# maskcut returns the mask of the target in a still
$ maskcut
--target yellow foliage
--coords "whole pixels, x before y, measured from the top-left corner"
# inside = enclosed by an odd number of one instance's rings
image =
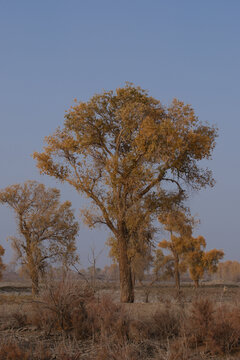
[[[127,292],[131,282],[131,267],[129,261],[128,254],[141,223],[145,219],[147,224],[142,227],[146,231],[157,214],[171,208],[173,204],[179,203],[187,197],[189,188],[198,189],[214,185],[214,181],[210,170],[199,167],[199,160],[210,158],[215,145],[217,129],[206,124],[201,123],[194,113],[192,107],[174,99],[169,107],[163,106],[160,101],[153,98],[144,90],[131,84],[127,83],[125,87],[93,96],[89,101],[75,103],[66,114],[63,129],[59,129],[52,135],[45,138],[46,145],[42,153],[33,153],[41,173],[52,176],[73,186],[78,192],[86,195],[94,205],[94,211],[86,211],[87,221],[91,227],[101,223],[107,226],[117,240],[120,254],[120,280],[123,291]]]
[[[34,293],[38,292],[38,283],[40,274],[43,274],[48,261],[61,261],[63,265],[67,266],[77,259],[75,252],[76,248],[75,243],[75,238],[78,232],[78,224],[71,209],[71,203],[67,201],[61,204],[60,201],[60,191],[54,188],[46,189],[45,186],[34,181],[28,181],[23,184],[18,184],[10,186],[0,192],[0,203],[5,204],[14,210],[16,216],[17,224],[18,236],[10,238],[12,242],[12,246],[22,264],[26,267],[31,278]]]

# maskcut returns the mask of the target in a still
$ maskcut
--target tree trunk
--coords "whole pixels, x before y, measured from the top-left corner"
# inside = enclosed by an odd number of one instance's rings
[[[28,266],[32,284],[32,293],[33,297],[37,296],[39,292],[39,275],[38,270],[37,270],[35,265],[31,263],[29,263]]]
[[[32,286],[32,293],[34,297],[38,295],[39,291],[39,280],[38,275],[36,271],[35,270],[33,274],[31,274]]]
[[[93,262],[93,278],[92,285],[95,293],[96,278],[96,260],[94,257]]]
[[[133,303],[134,301],[134,288],[132,278],[132,274],[130,260],[129,262],[127,251],[127,240],[124,236],[120,236],[118,240],[120,253],[119,259],[120,281],[120,299],[122,303]]]
[[[132,273],[131,271],[132,281],[133,287],[135,287],[136,279],[134,269],[133,271],[131,266],[131,269]]]
[[[195,289],[199,288],[199,279],[195,279],[194,282]]]
[[[149,298],[150,290],[151,289],[147,288],[145,290],[145,303],[148,303],[149,302]]]
[[[180,279],[179,266],[179,262],[178,255],[176,254],[173,256],[175,257],[174,264],[174,269],[175,279],[175,283],[177,291],[177,293],[180,293]]]

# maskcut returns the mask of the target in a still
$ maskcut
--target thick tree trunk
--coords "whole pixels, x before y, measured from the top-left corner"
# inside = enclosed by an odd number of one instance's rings
[[[32,293],[34,297],[38,295],[39,291],[39,281],[37,272],[35,270],[31,272],[32,288]]]
[[[195,289],[199,288],[199,281],[197,278],[195,281],[194,279],[194,283]]]
[[[34,264],[29,264],[29,271],[31,279],[32,285],[32,294],[34,297],[38,295],[39,293],[39,275],[37,270]]]
[[[127,251],[127,240],[124,236],[120,236],[118,240],[120,253],[119,259],[120,281],[120,299],[122,303],[133,303],[134,301],[134,288],[133,284],[131,267],[130,262],[128,258]]]
[[[133,287],[135,287],[136,280],[135,273],[132,269],[131,267],[132,273],[131,272],[132,280]]]

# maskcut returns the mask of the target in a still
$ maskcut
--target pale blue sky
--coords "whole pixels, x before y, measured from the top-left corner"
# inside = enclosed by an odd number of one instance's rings
[[[40,176],[30,155],[36,150],[41,150],[44,136],[52,133],[63,121],[64,113],[72,104],[74,98],[85,100],[104,89],[114,89],[129,81],[149,90],[150,94],[168,105],[174,96],[192,105],[200,119],[219,126],[219,136],[213,159],[208,165],[213,169],[217,183],[216,188],[196,194],[191,199],[192,212],[200,217],[199,233],[206,237],[209,249],[214,247],[224,249],[227,259],[240,260],[239,224],[240,182],[239,138],[240,128],[239,112],[240,62],[240,2],[236,0],[204,0],[200,1],[188,0],[130,0],[126,1],[102,0],[44,0],[40,1],[24,0],[0,0],[0,125],[0,163],[1,167],[0,188],[29,179],[36,179],[48,185],[61,187],[63,200],[68,199],[72,201],[77,215],[84,202],[70,187],[58,185],[54,179]],[[107,235],[103,230],[91,231],[82,225],[78,245],[83,266],[88,266],[87,255],[91,244],[95,243],[97,249],[102,248]],[[5,238],[15,233],[14,215],[6,208],[0,206],[1,230],[1,242],[7,249],[6,261],[11,257],[10,244],[6,243]],[[107,262],[107,249],[98,261],[101,266]]]

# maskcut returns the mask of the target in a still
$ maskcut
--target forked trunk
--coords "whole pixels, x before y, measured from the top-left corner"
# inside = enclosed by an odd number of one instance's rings
[[[131,266],[128,258],[127,251],[127,241],[124,237],[120,237],[122,238],[119,238],[119,245],[120,255],[119,259],[120,281],[120,299],[122,303],[133,303],[134,301],[134,289],[132,275]]]

